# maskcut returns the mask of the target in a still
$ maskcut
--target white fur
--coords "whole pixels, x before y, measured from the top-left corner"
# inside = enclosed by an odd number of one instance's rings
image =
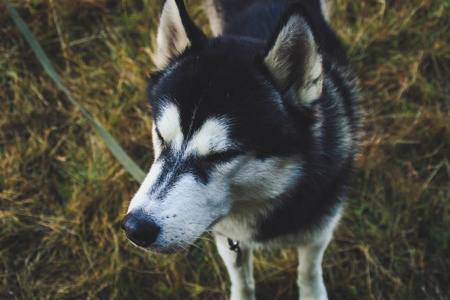
[[[297,156],[286,158],[277,157],[264,159],[258,159],[249,155],[239,156],[227,163],[218,165],[213,171],[210,179],[206,185],[197,181],[192,174],[186,173],[174,183],[172,179],[183,160],[189,157],[185,152],[174,152],[178,157],[177,162],[164,177],[164,181],[155,188],[156,179],[160,176],[164,160],[158,157],[146,178],[130,204],[129,212],[139,209],[149,216],[162,229],[151,249],[158,251],[176,251],[187,247],[192,243],[217,220],[222,219],[212,229],[216,236],[218,249],[227,267],[232,282],[231,299],[255,299],[255,288],[252,269],[252,251],[254,247],[272,247],[291,246],[299,248],[300,262],[298,284],[300,288],[301,299],[327,299],[327,293],[323,282],[321,264],[323,254],[340,217],[340,210],[333,216],[323,220],[323,228],[283,235],[266,244],[253,241],[258,218],[271,213],[279,196],[287,192],[303,175],[301,158]],[[204,155],[213,149],[224,151],[229,145],[226,122],[222,119],[208,119],[196,133],[186,147],[197,155]],[[165,109],[160,120],[156,122],[164,138],[172,137],[172,144],[177,138],[175,132],[182,131],[173,127],[177,122],[161,121],[165,118],[172,120],[179,120],[178,108],[168,105]],[[242,266],[236,264],[236,253],[228,249],[226,236],[240,242]]]
[[[231,300],[240,300],[242,299],[255,300],[255,284],[253,276],[253,267],[252,263],[253,253],[253,248],[242,242],[239,243],[241,254],[241,259],[242,263],[239,267],[236,262],[237,258],[237,253],[229,249],[227,238],[220,236],[216,236],[216,242],[218,251],[222,258],[227,268],[231,281]]]
[[[302,68],[304,75],[303,85],[299,86],[295,84],[289,88],[294,97],[304,105],[309,106],[315,100],[319,98],[322,92],[323,78],[322,57],[314,40],[313,34],[311,30],[304,19],[298,15],[294,15],[289,19],[284,27],[280,31],[274,44],[264,60],[265,64],[275,79],[284,89],[292,76],[290,72],[293,68]],[[285,54],[290,51],[298,51],[301,49],[306,54],[304,65],[293,66],[290,56]]]
[[[183,163],[192,156],[203,157],[209,154],[224,152],[235,146],[229,136],[227,120],[222,118],[209,118],[189,141],[185,141],[181,128],[180,113],[177,105],[167,102],[153,125],[153,139],[155,161],[149,173],[130,203],[128,213],[139,210],[148,216],[160,229],[157,239],[151,246],[151,250],[160,251],[179,250],[194,242],[205,230],[212,229],[216,235],[218,250],[226,265],[232,282],[231,299],[255,299],[255,287],[252,268],[252,248],[257,247],[270,247],[291,246],[299,248],[299,275],[300,299],[328,299],[322,276],[321,260],[340,216],[340,211],[329,217],[325,217],[321,228],[283,235],[266,243],[260,243],[253,240],[258,219],[273,212],[282,193],[287,193],[303,175],[303,162],[299,156],[258,159],[250,155],[241,155],[226,163],[220,164],[212,170],[207,183],[202,183],[190,172],[179,175]],[[307,106],[321,95],[323,82],[322,58],[308,24],[299,16],[293,16],[281,30],[277,39],[264,61],[275,80],[283,86],[291,75],[285,71],[291,69],[289,58],[285,52],[296,51],[301,47],[307,56],[303,65],[296,67],[303,68],[305,76],[302,86],[295,85],[292,93]],[[167,0],[163,6],[157,38],[158,49],[154,61],[159,69],[166,68],[171,58],[178,55],[191,45],[183,25],[178,8],[174,0]],[[225,26],[220,7],[214,6],[215,0],[206,0],[213,33],[217,35],[222,33]],[[229,250],[226,236],[240,242],[242,265],[237,265],[235,252]],[[340,125],[341,139],[351,146],[352,138],[348,121],[342,121]],[[321,123],[323,116],[320,112],[315,112],[319,122],[314,126],[317,138],[323,138]],[[171,147],[173,158],[166,161],[160,155],[166,147]],[[327,1],[321,0],[323,13],[327,19]],[[337,107],[336,114],[344,114],[343,110]],[[175,70],[175,64],[166,72]],[[157,128],[164,141],[158,137]],[[164,163],[171,163],[167,168]]]
[[[294,37],[299,29],[294,19],[292,17],[288,22],[282,29],[279,34],[275,43],[272,48],[269,52],[264,61],[267,66],[275,78],[279,82],[283,82],[286,80],[286,76],[289,76],[286,71],[290,68],[289,61],[285,59],[285,57],[281,55],[285,48],[291,48]]]
[[[156,121],[156,125],[161,135],[166,143],[172,147],[177,151],[180,151],[182,146],[183,140],[184,139],[183,134],[181,130],[179,108],[174,104],[170,103],[165,105],[162,112],[160,117]]]
[[[210,23],[211,29],[213,33],[214,36],[218,36],[218,35],[222,34],[225,28],[225,22],[221,7],[218,1],[210,0],[205,0],[204,3],[204,7]]]
[[[162,143],[159,138],[156,131],[156,125],[154,121],[152,124],[152,140],[154,152],[154,160],[155,162],[161,153],[162,149]]]
[[[186,154],[193,154],[203,156],[210,154],[212,152],[224,152],[230,148],[231,144],[228,138],[228,134],[227,130],[226,121],[222,119],[212,118],[214,119],[209,119],[203,124],[201,128],[197,131],[189,142],[186,150]]]
[[[302,174],[302,170],[300,158],[296,157],[291,157],[287,159],[281,158],[270,158],[263,160],[255,159],[251,157],[244,157],[234,161],[236,165],[232,170],[233,177],[229,178],[229,190],[230,196],[233,202],[233,208],[227,216],[214,227],[214,231],[231,238],[242,241],[251,240],[256,230],[255,226],[258,218],[262,215],[270,213],[273,208],[278,196],[287,191],[299,178]]]
[[[162,165],[161,162],[155,162],[152,166],[149,172],[140,187],[131,201],[128,209],[128,213],[137,209],[141,209],[145,208],[149,203],[149,199],[148,194],[154,184],[160,175]]]
[[[161,13],[160,22],[157,35],[157,52],[153,59],[156,66],[160,69],[162,69],[167,66],[171,58],[182,53],[185,49],[191,45],[191,43],[184,28],[180,15],[179,10],[174,0],[167,0],[164,5]]]
[[[147,215],[151,216],[153,220],[161,229],[160,233],[152,249],[159,251],[163,251],[178,250],[192,243],[213,223],[219,218],[227,214],[232,205],[228,199],[228,187],[226,177],[229,174],[222,168],[216,172],[208,185],[204,185],[197,182],[192,174],[186,173],[174,183],[171,179],[176,171],[177,165],[165,176],[164,181],[155,190],[150,183],[154,183],[153,176],[156,172],[153,167],[148,176],[132,201],[129,211],[136,209],[142,209]],[[160,159],[153,165],[159,170],[162,163]],[[160,193],[168,187],[170,187],[169,191],[166,195]],[[228,169],[232,169],[232,163]]]
[[[220,234],[216,236],[216,242],[218,250],[227,268],[231,281],[231,295],[230,299],[255,299],[255,288],[252,269],[252,252],[255,247],[298,247],[299,258],[298,275],[297,283],[300,290],[300,300],[324,300],[328,299],[326,289],[323,281],[321,263],[324,252],[332,236],[333,231],[337,224],[341,216],[341,209],[339,209],[334,216],[324,220],[322,228],[313,231],[301,232],[289,235],[283,236],[269,243],[249,243],[240,241],[242,260],[242,264],[240,267],[236,264],[237,254],[233,251],[229,251],[226,237]]]
[[[214,227],[214,231],[239,240],[251,239],[258,214],[269,213],[279,195],[289,189],[302,173],[298,156],[287,159],[273,158],[262,160],[246,156],[240,156],[225,164],[220,164],[213,172],[207,185],[197,182],[190,172],[185,174],[174,183],[172,179],[176,173],[179,166],[175,164],[171,168],[170,172],[164,175],[163,182],[154,187],[157,178],[160,174],[164,162],[162,158],[156,160],[144,182],[131,202],[128,212],[140,209],[150,216],[161,229],[160,233],[153,247],[165,250],[180,247],[184,247],[193,242],[211,225],[220,218],[226,217]],[[183,154],[179,153],[179,164],[183,164]],[[253,212],[249,214],[241,212]],[[169,190],[164,194],[160,193]]]
[[[332,234],[341,216],[341,208],[335,215],[324,222],[326,225],[323,229],[312,234],[309,242],[299,246],[299,256],[298,277],[297,281],[300,291],[300,300],[324,300],[328,299],[326,289],[323,281],[322,270],[322,266],[321,266],[323,255],[329,242],[332,238]]]
[[[161,231],[156,242],[159,247],[168,248],[185,247],[192,243],[219,217],[228,213],[230,207],[223,202],[223,195],[227,193],[220,185],[210,186],[205,186],[199,185],[191,174],[186,174],[175,184],[165,198],[160,200],[152,209],[151,213],[156,219]]]
[[[315,100],[319,98],[322,93],[323,79],[322,56],[318,53],[318,49],[316,45],[312,45],[313,49],[311,55],[308,59],[307,68],[306,66],[308,72],[306,74],[305,84],[303,86],[300,90],[300,98],[303,103],[309,104]],[[312,33],[310,37],[312,39]]]
[[[330,5],[328,0],[320,0],[321,8],[322,13],[325,19],[329,24],[330,22]]]

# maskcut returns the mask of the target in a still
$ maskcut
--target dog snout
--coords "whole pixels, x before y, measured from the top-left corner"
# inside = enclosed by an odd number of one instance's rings
[[[156,241],[160,231],[160,227],[156,225],[153,221],[144,219],[143,217],[138,214],[131,212],[126,215],[122,221],[121,226],[125,233],[128,239],[129,239],[137,245],[146,248],[148,247]]]

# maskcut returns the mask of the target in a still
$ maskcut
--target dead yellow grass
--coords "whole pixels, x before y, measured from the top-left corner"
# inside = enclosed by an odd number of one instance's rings
[[[122,168],[81,115],[72,106],[44,72],[5,10],[0,3],[0,190],[0,299],[227,299],[229,282],[226,271],[208,234],[187,252],[169,256],[147,254],[131,246],[122,233],[119,224],[127,205],[138,185]],[[332,23],[348,47],[360,79],[362,101],[367,117],[365,142],[344,217],[323,262],[326,285],[331,299],[449,299],[450,295],[447,285],[450,280],[449,186],[450,172],[449,155],[450,51],[450,5],[445,1],[414,0],[401,2],[336,0],[333,4]],[[160,8],[159,0],[90,0],[70,1],[18,0],[12,2],[34,33],[72,94],[119,142],[144,169],[148,169],[152,161],[151,138],[151,112],[145,97],[146,78],[153,66],[149,55]],[[295,285],[296,267],[295,250],[288,249],[256,253],[255,267],[258,299],[292,299],[299,295]],[[199,8],[201,1],[187,1],[191,15],[202,28],[209,31],[204,14]]]

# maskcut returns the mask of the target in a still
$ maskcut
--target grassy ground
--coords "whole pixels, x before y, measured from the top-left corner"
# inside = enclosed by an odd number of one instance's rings
[[[138,185],[114,158],[85,120],[48,77],[8,15],[4,5],[0,6],[0,299],[227,299],[229,285],[227,273],[208,235],[188,252],[165,256],[145,253],[131,246],[120,229],[120,221]],[[348,47],[360,78],[364,105],[367,113],[365,143],[344,217],[323,261],[325,282],[331,299],[449,299],[450,265],[450,202],[449,122],[450,90],[450,3],[444,0],[376,1],[337,0],[333,2],[332,23]],[[151,137],[151,113],[145,97],[146,78],[152,67],[150,56],[160,5],[157,0],[17,0],[12,2],[35,34],[71,93],[112,133],[126,150],[145,170],[152,162]],[[294,249],[256,252],[255,265],[258,299],[293,299],[299,294],[295,285],[296,257]],[[205,31],[209,29],[199,1],[187,1],[191,15]]]

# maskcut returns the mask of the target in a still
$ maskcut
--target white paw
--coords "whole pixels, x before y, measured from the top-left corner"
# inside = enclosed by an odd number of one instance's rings
[[[300,290],[300,300],[328,300],[327,292],[326,291],[324,287],[323,289],[311,290]]]

